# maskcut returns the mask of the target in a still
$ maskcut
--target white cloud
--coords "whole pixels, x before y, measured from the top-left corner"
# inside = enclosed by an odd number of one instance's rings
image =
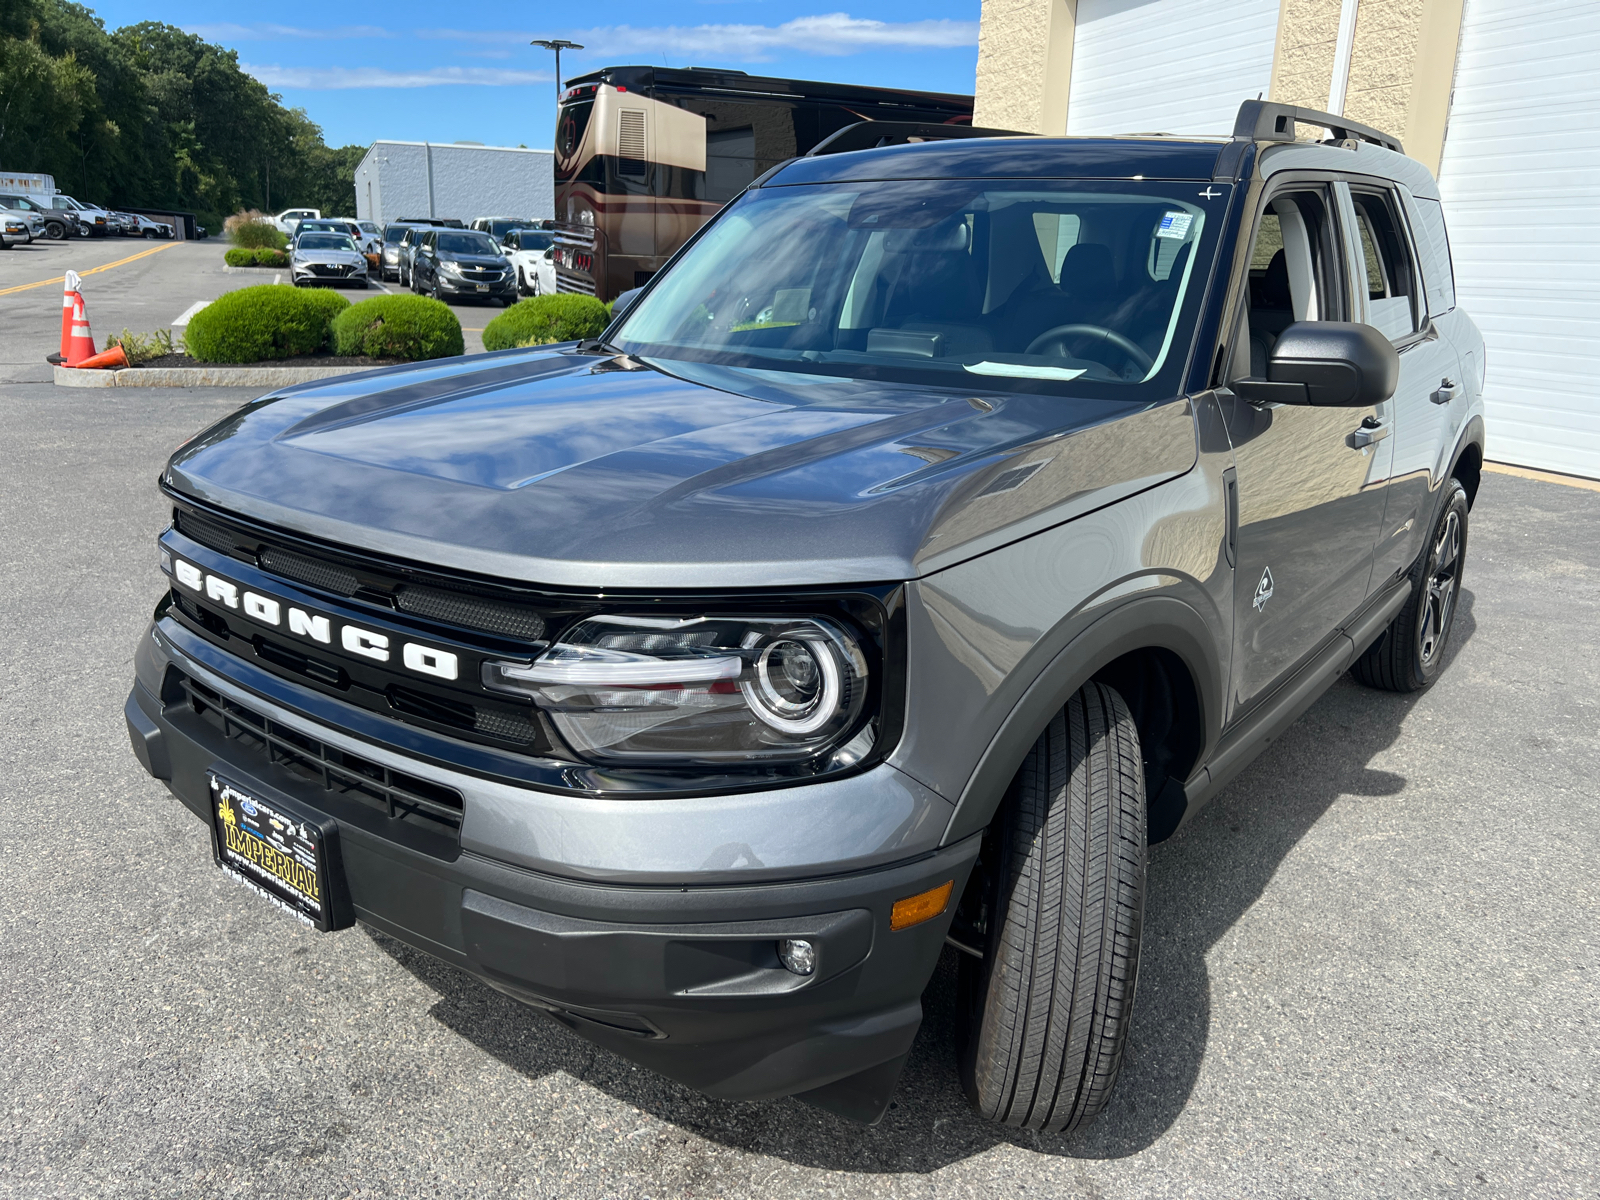
[[[241,63],[241,68],[267,86],[276,88],[329,90],[400,88],[416,88],[453,85],[514,86],[551,82],[554,76],[550,72],[471,67],[443,67],[414,71],[392,70],[369,67],[291,67]]]
[[[185,25],[185,31],[213,41],[229,42],[263,40],[299,40],[393,38],[397,34],[381,27],[361,25],[332,27],[317,29],[262,23],[248,25],[232,23]]]
[[[841,56],[872,50],[908,51],[973,47],[977,43],[978,23],[940,19],[898,23],[851,17],[846,12],[799,18],[774,26],[739,24],[707,24],[696,26],[637,27],[625,25],[568,31],[564,36],[582,43],[588,55],[614,57],[623,55],[691,57],[698,62],[728,60],[752,62],[769,61],[778,52]],[[527,31],[419,30],[420,36],[455,40],[493,42],[516,40],[525,42],[536,35]]]

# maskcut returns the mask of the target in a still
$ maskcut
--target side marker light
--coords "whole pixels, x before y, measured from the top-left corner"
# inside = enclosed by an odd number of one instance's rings
[[[947,908],[953,889],[953,880],[919,894],[895,901],[891,911],[891,931],[898,931],[921,923],[941,915]]]

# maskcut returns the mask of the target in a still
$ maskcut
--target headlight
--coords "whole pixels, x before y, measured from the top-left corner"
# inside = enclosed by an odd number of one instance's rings
[[[861,727],[869,683],[868,662],[856,638],[839,625],[822,617],[710,617],[664,618],[605,615],[584,620],[532,662],[499,661],[484,663],[482,684],[488,689],[531,697],[577,754],[595,763],[643,765],[647,763],[772,764],[828,757],[827,766],[843,767],[863,757],[872,746],[871,727]]]
[[[438,265],[440,270],[448,274],[459,274],[461,269],[458,263],[452,260],[439,260]]]

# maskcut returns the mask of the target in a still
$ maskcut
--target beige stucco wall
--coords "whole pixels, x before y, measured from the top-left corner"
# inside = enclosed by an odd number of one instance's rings
[[[1077,0],[983,0],[975,88],[974,125],[1050,135],[1065,134]]]
[[[1436,172],[1443,142],[1464,0],[1359,0],[1343,115],[1400,137],[1409,153]],[[976,79],[975,124],[1053,135],[1065,132],[1077,0],[983,0]],[[1281,0],[1270,98],[1319,111],[1328,106],[1341,12],[1341,0]]]

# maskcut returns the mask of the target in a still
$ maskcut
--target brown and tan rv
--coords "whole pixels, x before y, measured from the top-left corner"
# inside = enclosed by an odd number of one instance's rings
[[[865,120],[965,125],[971,122],[973,97],[753,76],[733,70],[609,67],[571,80],[559,104],[555,137],[556,237],[555,256],[558,291],[592,294],[606,301],[645,282],[722,206],[768,169],[805,152],[841,129]]]

